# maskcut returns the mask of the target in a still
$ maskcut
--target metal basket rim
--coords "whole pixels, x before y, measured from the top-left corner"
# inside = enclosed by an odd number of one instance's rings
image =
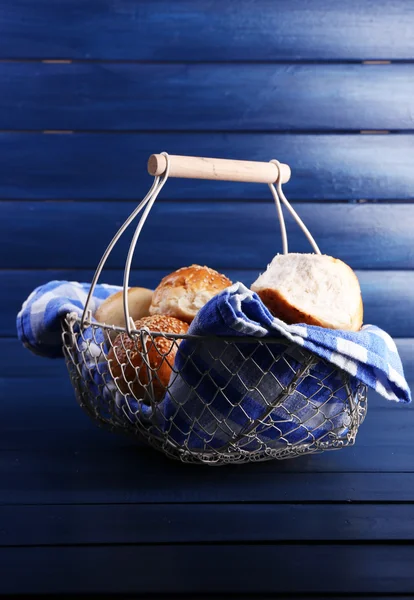
[[[84,330],[80,327],[82,319],[74,311],[61,318],[63,344],[63,352],[78,402],[87,414],[101,426],[120,433],[133,435],[170,458],[190,463],[217,466],[233,463],[238,464],[273,459],[285,459],[318,452],[343,448],[354,444],[359,427],[364,420],[367,409],[366,386],[358,380],[358,388],[346,400],[346,412],[352,420],[344,437],[337,437],[335,432],[327,432],[329,439],[325,436],[310,443],[294,442],[282,447],[273,447],[264,440],[257,438],[260,448],[251,451],[237,445],[240,441],[232,439],[224,443],[224,447],[218,450],[207,446],[201,450],[185,446],[170,437],[170,432],[157,429],[156,422],[143,423],[137,416],[138,421],[131,421],[126,412],[121,423],[119,411],[115,411],[111,403],[106,404],[102,413],[96,401],[96,391],[85,386],[86,379],[79,360],[79,353],[72,353],[78,335],[83,336],[84,331],[91,327],[108,331],[116,331],[127,333],[125,328],[105,325],[88,319],[84,323]],[[161,336],[177,338],[186,338],[196,341],[211,339],[225,344],[227,341],[236,343],[245,342],[259,346],[269,343],[280,343],[286,348],[277,352],[283,353],[290,347],[304,348],[299,344],[286,338],[258,338],[251,336],[196,336],[185,334],[171,334],[153,331],[153,336]],[[141,343],[145,346],[145,336],[151,335],[147,329],[132,331],[133,337],[141,336]],[[310,364],[327,360],[306,349]],[[350,375],[338,366],[333,364],[332,368],[343,373],[346,377],[342,384],[349,386]],[[237,447],[227,448],[229,441],[235,442]],[[303,425],[306,429],[306,418]],[[118,389],[125,397],[125,393]],[[85,341],[90,340],[88,335]],[[146,429],[147,424],[152,426]]]
[[[178,334],[167,332],[152,331],[146,328],[142,329],[131,329],[131,334],[135,337],[140,337],[142,333],[153,337],[162,337],[174,340],[207,340],[212,341],[214,340],[221,341],[249,343],[275,343],[284,344],[288,346],[292,344],[302,347],[292,340],[282,337],[277,337],[265,336],[261,337],[251,336],[230,336],[208,335]],[[114,331],[128,335],[128,330],[124,327],[110,325],[96,321],[92,321],[88,319],[84,321],[84,328],[92,327],[96,327],[110,332]],[[81,317],[76,313],[70,313],[62,318],[62,323],[66,322],[71,325],[76,324],[81,325]]]

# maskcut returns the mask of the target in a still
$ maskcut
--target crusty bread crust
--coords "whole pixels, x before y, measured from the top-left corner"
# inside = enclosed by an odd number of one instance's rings
[[[132,392],[137,398],[144,398],[145,395],[143,385],[147,385],[149,381],[147,368],[142,357],[142,346],[139,340],[132,339],[125,333],[121,333],[116,338],[113,345],[108,354],[108,361],[111,373],[121,391],[125,394]],[[165,394],[165,389],[169,382],[177,350],[180,340],[173,340],[162,337],[156,337],[147,341],[147,347],[148,359],[153,373],[152,380],[155,399],[160,401]],[[188,331],[188,324],[173,317],[157,315],[150,317],[145,317],[135,322],[136,330],[146,327],[153,332],[184,334]]]
[[[218,293],[233,283],[224,275],[206,266],[194,265],[190,266],[181,268],[166,276],[162,280],[155,290],[152,299],[151,305],[149,310],[151,315],[160,314],[173,316],[190,324],[200,308],[209,300]]]

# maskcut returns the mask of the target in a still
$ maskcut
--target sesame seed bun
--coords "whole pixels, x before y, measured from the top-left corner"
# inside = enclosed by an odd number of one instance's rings
[[[146,345],[147,354],[152,376],[148,379],[148,369],[143,359],[141,343],[139,339],[132,339],[125,333],[121,333],[116,338],[113,345],[108,354],[108,360],[111,372],[120,390],[125,394],[132,393],[138,399],[146,397],[144,387],[152,380],[155,400],[161,400],[165,393],[170,377],[180,339],[174,340],[160,336],[154,337],[149,336]],[[177,334],[185,334],[188,330],[188,324],[170,316],[156,315],[139,319],[134,323],[137,330],[146,327],[151,332],[157,332]]]

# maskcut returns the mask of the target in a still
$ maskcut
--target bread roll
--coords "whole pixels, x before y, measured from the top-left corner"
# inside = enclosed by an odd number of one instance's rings
[[[136,398],[145,398],[145,392],[142,386],[149,383],[147,368],[142,356],[142,346],[140,341],[132,339],[125,333],[121,333],[116,338],[113,345],[108,354],[108,361],[112,375],[116,380],[120,390],[125,394],[132,392]],[[180,339],[173,340],[162,337],[153,337],[149,336],[146,345],[149,361],[152,371],[152,380],[155,400],[160,401],[165,393],[165,388],[168,384]],[[179,334],[185,334],[188,330],[188,324],[172,317],[159,315],[141,318],[135,322],[136,329],[146,327],[152,332],[159,332]]]
[[[192,265],[190,266],[181,268],[174,272],[164,277],[154,292],[150,308],[150,315],[161,314],[170,315],[189,323],[191,323],[198,311],[214,296],[224,289],[233,284],[226,276],[206,266]]]
[[[99,322],[108,325],[114,325],[120,327],[125,327],[125,322],[123,302],[123,290],[122,290],[110,296],[99,306],[93,317]],[[135,321],[145,316],[149,316],[149,308],[151,301],[153,292],[149,289],[138,287],[133,287],[128,290],[128,304],[131,318]],[[110,334],[111,338],[116,337],[116,332]]]
[[[275,316],[289,324],[301,323],[339,330],[357,331],[362,327],[363,307],[359,282],[353,270],[342,261],[325,255],[293,253],[275,256],[265,272],[252,284],[251,289],[258,293],[263,302]]]

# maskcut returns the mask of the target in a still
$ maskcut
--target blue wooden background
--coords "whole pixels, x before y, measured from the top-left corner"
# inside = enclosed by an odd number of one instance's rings
[[[378,324],[395,337],[410,381],[414,377],[414,3],[409,0],[222,0],[36,0],[1,0],[0,5],[0,317],[1,374],[0,497],[0,593],[231,592],[351,593],[414,593],[412,570],[414,549],[414,460],[412,408],[392,405],[372,394],[368,416],[354,448],[281,464],[263,464],[218,471],[178,466],[95,428],[78,409],[63,364],[33,357],[15,340],[15,314],[33,287],[55,278],[89,281],[107,241],[150,186],[145,160],[153,152],[264,160],[276,158],[292,165],[292,180],[284,188],[325,253],[344,259],[356,270],[362,284],[366,321]],[[194,262],[205,263],[249,284],[281,246],[275,210],[265,185],[170,180],[151,214],[136,252],[132,285],[154,286],[169,270]],[[127,247],[125,240],[111,257],[104,280],[120,284]],[[289,220],[290,250],[307,251],[305,239]],[[32,565],[25,578],[19,577],[22,563]],[[301,577],[297,577],[290,553],[301,566]],[[215,557],[207,578],[201,568]],[[71,577],[63,577],[66,564],[72,564]],[[238,569],[231,574],[229,556]],[[314,577],[319,564],[324,574]]]

